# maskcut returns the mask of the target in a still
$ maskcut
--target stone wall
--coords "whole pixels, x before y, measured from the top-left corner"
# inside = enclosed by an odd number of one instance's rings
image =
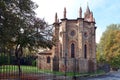
[[[52,72],[52,62],[53,62],[51,58],[50,63],[47,62],[47,57],[42,58],[40,57],[39,56],[37,63],[39,69],[46,70],[51,70]]]
[[[65,63],[65,59],[64,58],[60,60],[59,61],[59,71],[66,72],[64,71],[69,72],[80,72],[80,73],[84,72],[88,72],[88,60],[84,59],[83,60],[79,59],[71,58],[72,59],[67,59],[66,62],[66,66]]]
[[[57,59],[51,59],[50,63],[47,63],[47,59],[46,58],[48,57],[39,57],[38,60],[38,68],[44,70],[48,70],[55,71],[53,70],[57,71],[66,72],[64,71],[69,72],[77,72],[81,73],[86,72],[92,72],[96,70],[96,62],[95,64],[94,60],[81,59],[77,59],[73,58],[67,59],[66,60],[63,58],[55,60]]]
[[[86,59],[80,59],[78,60],[79,70],[77,70],[81,73],[86,72],[88,72],[88,60]]]

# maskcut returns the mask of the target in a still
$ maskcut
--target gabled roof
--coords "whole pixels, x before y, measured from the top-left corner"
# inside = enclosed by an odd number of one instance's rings
[[[45,50],[43,51],[37,54],[40,55],[52,55],[52,51],[50,50]]]

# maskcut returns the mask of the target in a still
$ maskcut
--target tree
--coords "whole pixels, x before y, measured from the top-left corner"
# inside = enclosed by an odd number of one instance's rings
[[[45,47],[43,48],[49,47],[47,48],[52,48],[53,43],[51,38],[52,34],[52,26],[50,26],[43,20],[36,17],[35,18],[35,14],[34,9],[37,8],[37,4],[36,6],[31,0],[1,0],[0,3],[0,45],[1,43],[0,47],[3,49],[8,49],[6,50],[15,49],[15,55],[17,60],[17,64],[19,68],[19,77],[21,73],[20,64],[20,59],[23,54],[23,50],[24,48],[28,48],[30,50],[38,50],[40,46],[41,47]]]
[[[97,63],[101,63],[100,64],[105,62],[105,56],[102,52],[102,48],[100,44],[97,44],[97,54],[96,52],[97,56],[96,54],[97,62]]]
[[[105,31],[102,36],[99,45],[98,43],[98,48],[97,53],[99,54],[96,54],[100,57],[101,55],[104,60],[104,57],[106,62],[107,62],[112,66],[116,66],[116,67],[120,66],[118,63],[119,62],[120,63],[119,59],[116,57],[119,57],[120,53],[120,44],[119,46],[120,42],[120,24],[111,24],[113,25],[109,25]],[[116,60],[117,58],[117,62]]]

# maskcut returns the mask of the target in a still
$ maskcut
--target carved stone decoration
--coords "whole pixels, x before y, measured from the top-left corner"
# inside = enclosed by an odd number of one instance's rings
[[[75,38],[77,36],[77,32],[76,29],[70,29],[68,33],[69,37],[71,38]]]
[[[45,70],[47,69],[53,71],[70,72],[76,72],[81,73],[88,72],[92,72],[96,70],[96,49],[95,32],[96,28],[95,23],[95,19],[94,19],[92,11],[91,12],[88,6],[87,7],[87,8],[84,16],[86,17],[82,18],[82,10],[80,7],[79,13],[79,17],[76,19],[66,19],[66,8],[64,8],[64,12],[63,17],[60,22],[58,21],[57,12],[55,16],[55,21],[53,25],[54,27],[54,35],[55,39],[53,38],[56,42],[52,49],[49,51],[39,53],[38,60],[38,67]],[[50,56],[49,57],[49,58],[46,57]],[[50,62],[49,60],[50,57]],[[44,56],[44,60],[43,58]],[[48,62],[47,60],[48,58]]]

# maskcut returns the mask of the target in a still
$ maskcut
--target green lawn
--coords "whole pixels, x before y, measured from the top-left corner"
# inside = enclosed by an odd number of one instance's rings
[[[14,65],[3,65],[5,66],[0,66],[0,73],[2,73],[5,72],[3,73],[10,72],[17,72],[18,70],[18,66]],[[41,70],[34,66],[21,66],[21,69],[23,73],[34,73],[38,72],[39,73],[44,71],[42,70]]]
[[[65,73],[63,72],[53,71],[47,70],[43,70],[36,68],[38,67],[32,66],[23,66],[22,64],[21,68],[23,73],[39,73],[52,74],[61,75],[65,75]],[[13,72],[18,72],[18,67],[15,65],[3,65],[5,66],[0,66],[0,73],[4,73]],[[97,71],[93,73],[79,73],[67,72],[66,75],[69,76],[75,76],[73,75],[80,76],[91,76],[103,74],[105,73],[102,71]]]

